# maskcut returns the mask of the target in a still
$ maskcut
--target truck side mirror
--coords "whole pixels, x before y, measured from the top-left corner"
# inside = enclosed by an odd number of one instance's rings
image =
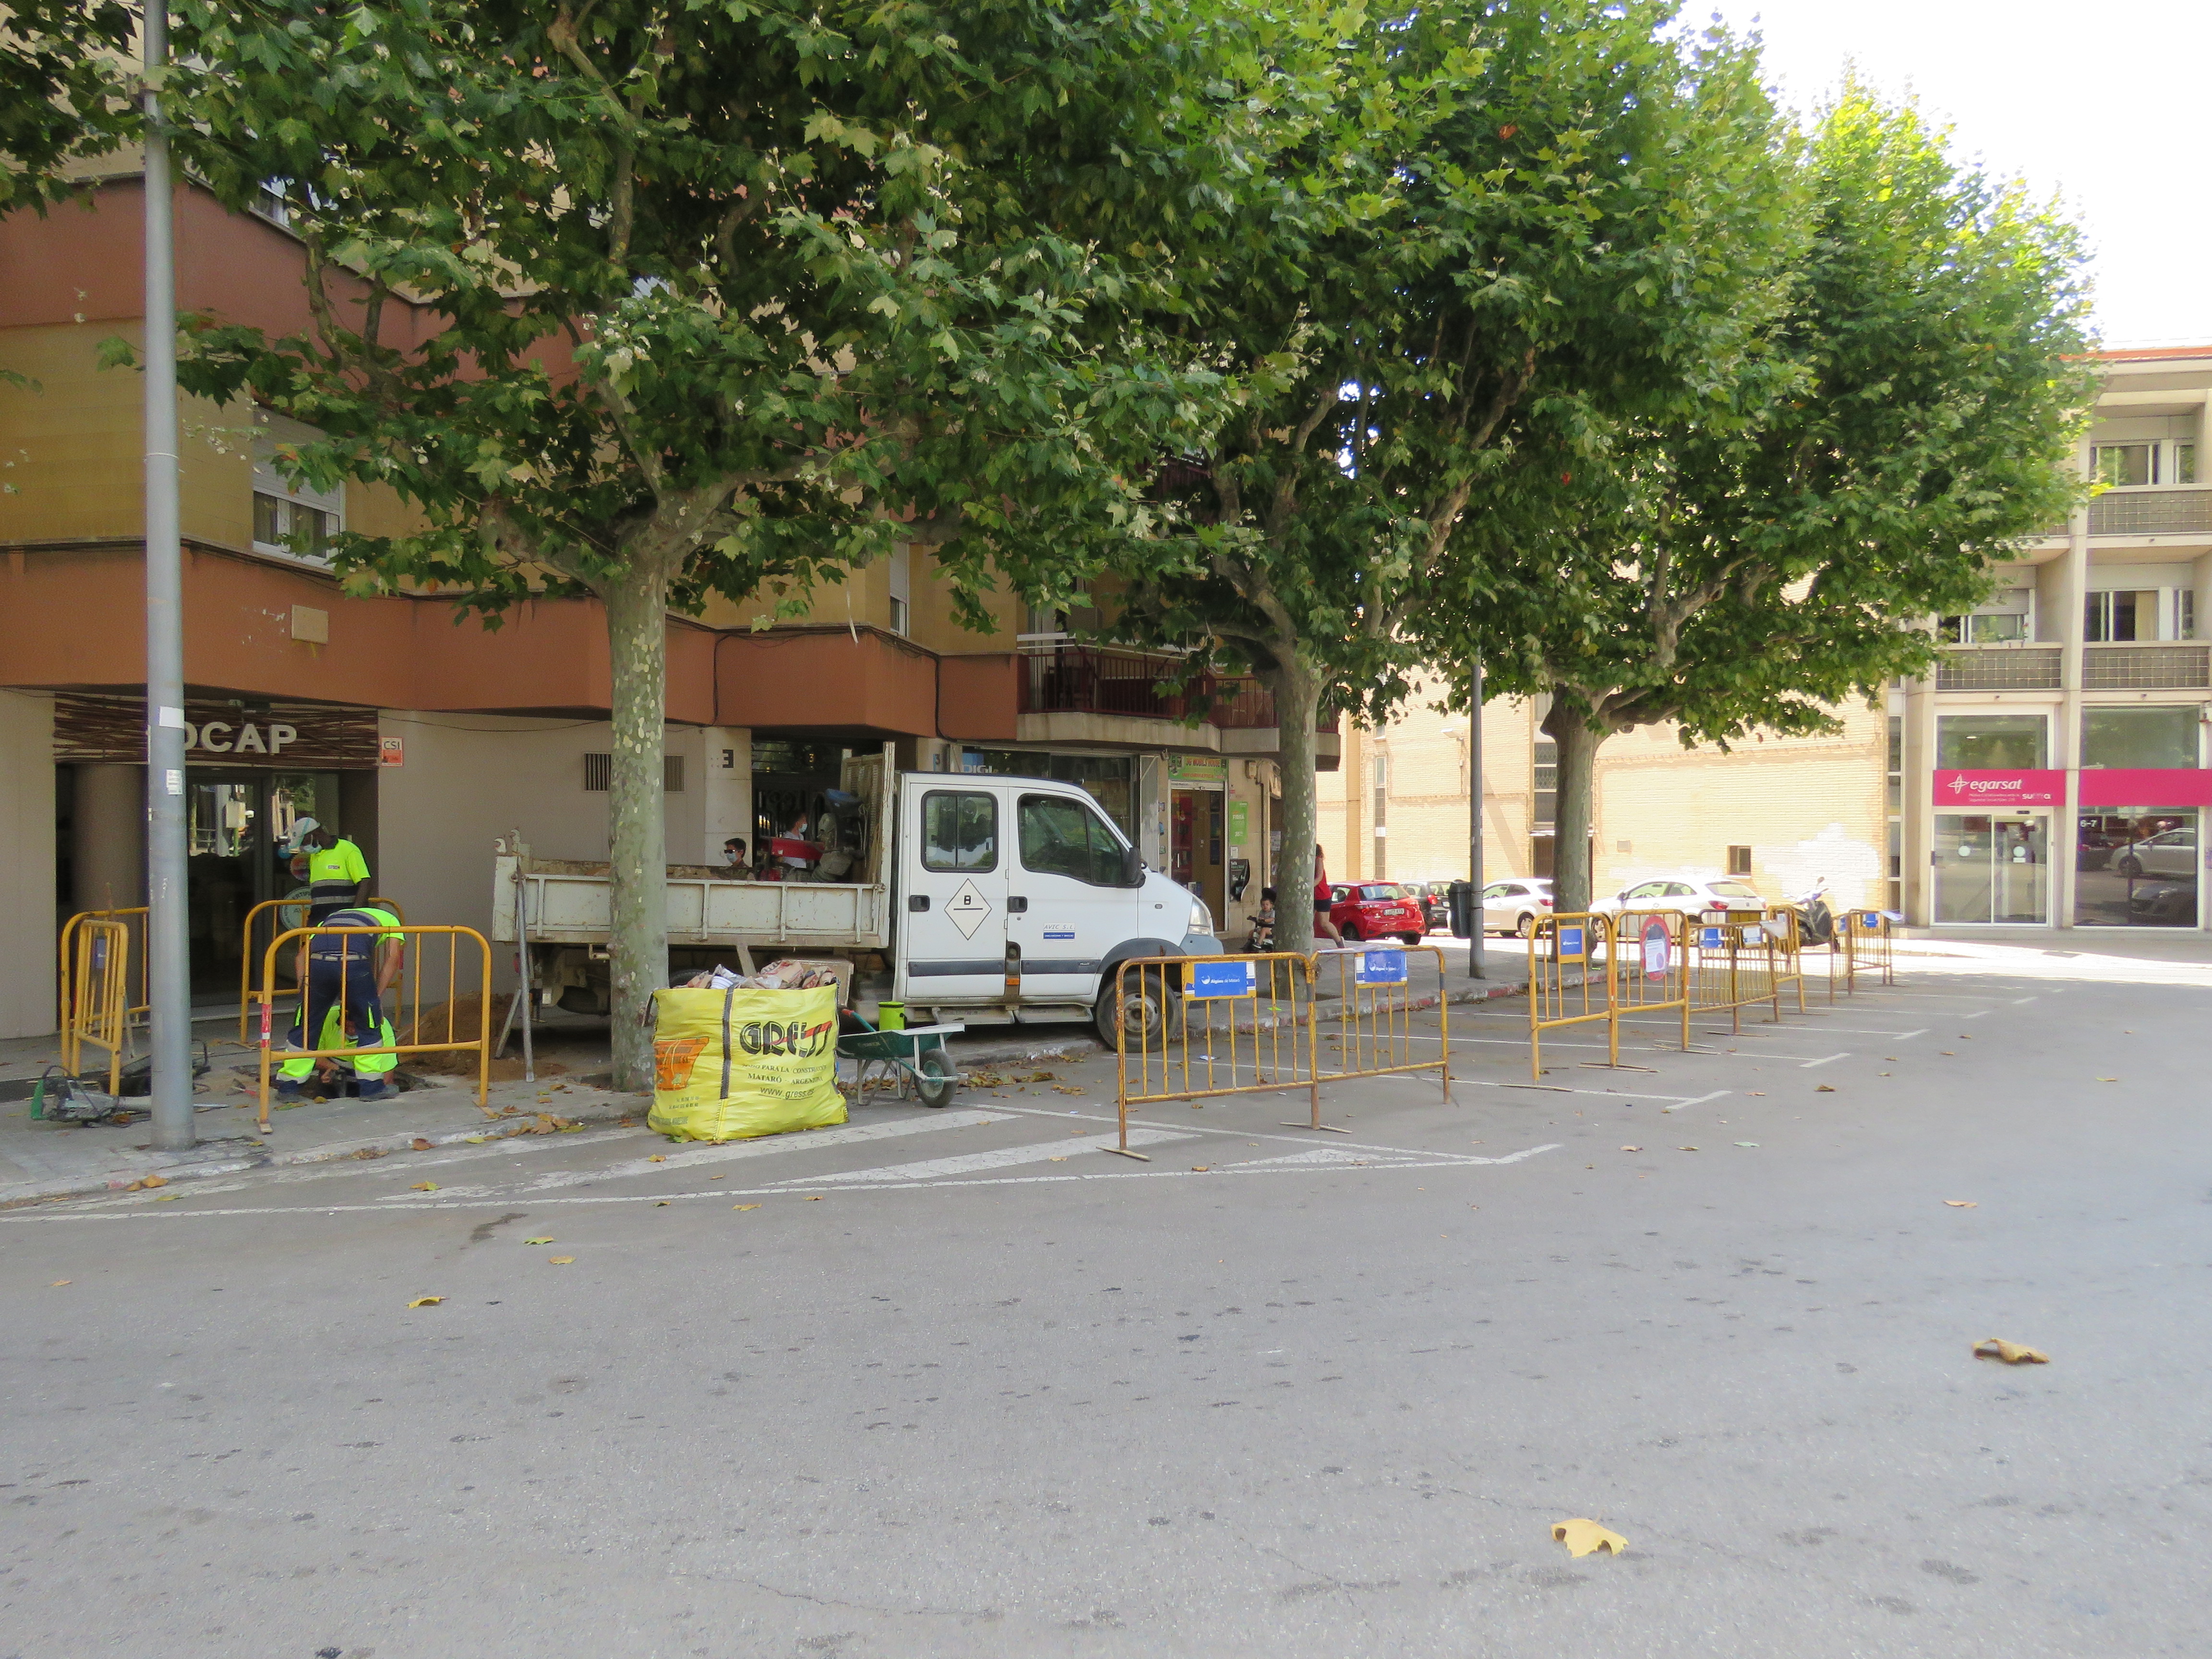
[[[1121,875],[1121,884],[1129,887],[1142,886],[1144,866],[1139,850],[1133,846],[1123,848]]]

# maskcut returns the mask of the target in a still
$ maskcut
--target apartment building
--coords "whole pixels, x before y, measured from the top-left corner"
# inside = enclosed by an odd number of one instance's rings
[[[1825,879],[1838,901],[1892,908],[1923,927],[2203,927],[2201,868],[2212,780],[2203,728],[2212,719],[2212,654],[2197,618],[2212,615],[2212,346],[2100,353],[2102,386],[2079,465],[2100,488],[2086,507],[1996,569],[1996,592],[1972,615],[1936,619],[1943,653],[1934,674],[1889,688],[1881,708],[1839,708],[1840,735],[1681,749],[1671,727],[1654,727],[1610,740],[1599,752],[1591,862],[1599,893],[1658,875],[1740,876],[1777,899]],[[1322,782],[1322,840],[1338,878],[1452,879],[1468,871],[1467,720],[1419,707],[1378,730],[1347,733],[1341,772]],[[1554,760],[1534,705],[1504,699],[1486,708],[1482,731],[1486,874],[1549,873]]]
[[[344,591],[319,549],[332,532],[405,529],[404,505],[381,489],[298,489],[273,465],[276,445],[302,434],[265,410],[181,398],[191,962],[196,996],[235,995],[245,913],[290,886],[276,844],[307,814],[362,845],[379,893],[401,902],[411,920],[489,927],[494,839],[516,833],[545,856],[605,857],[608,673],[603,618],[594,603],[550,599],[523,605],[490,631],[433,592],[362,599]],[[1054,775],[1082,782],[1145,853],[1205,896],[1225,933],[1241,929],[1269,876],[1276,742],[1272,701],[1255,682],[1218,680],[1193,696],[1163,692],[1175,660],[1079,643],[1080,617],[1040,615],[1004,593],[985,633],[961,626],[937,567],[916,547],[820,591],[808,616],[756,631],[755,607],[723,602],[668,623],[667,803],[671,860],[715,866],[729,836],[756,844],[816,805],[847,753],[893,745],[903,768]],[[55,930],[67,915],[144,902],[143,390],[136,374],[96,366],[102,340],[142,338],[143,183],[122,169],[94,182],[86,205],[0,220],[0,362],[35,383],[0,392],[0,1036],[53,1030]],[[307,325],[300,243],[276,221],[234,214],[187,185],[175,198],[179,307],[284,331]]]

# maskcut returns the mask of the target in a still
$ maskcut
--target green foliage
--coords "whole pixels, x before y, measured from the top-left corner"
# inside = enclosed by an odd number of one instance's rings
[[[1912,109],[1888,110],[1854,87],[1823,115],[1802,153],[1805,233],[1783,273],[1783,297],[1730,376],[1661,418],[1622,420],[1599,447],[1530,451],[1517,464],[1547,485],[1519,517],[1499,522],[1461,574],[1468,604],[1436,617],[1427,635],[1452,660],[1479,647],[1494,691],[1553,692],[1556,708],[1601,734],[1659,721],[1678,721],[1685,743],[1836,729],[1831,706],[1927,669],[1936,649],[1923,619],[1968,608],[1988,591],[1988,563],[2065,516],[2080,495],[2070,454],[2093,394],[2081,354],[2086,300],[2075,233],[2022,193],[1958,164]],[[1550,491],[1553,471],[1575,470],[1572,489]]]
[[[29,204],[41,210],[68,190],[64,170],[69,162],[91,158],[115,149],[131,128],[132,63],[137,8],[112,0],[12,0],[0,20],[0,215]]]

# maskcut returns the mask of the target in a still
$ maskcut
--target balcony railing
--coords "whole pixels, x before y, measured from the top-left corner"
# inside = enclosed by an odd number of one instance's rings
[[[1023,640],[1020,713],[1106,714],[1233,729],[1269,728],[1278,725],[1272,694],[1255,678],[1203,675],[1178,686],[1186,662],[1179,656],[1031,638]],[[1334,730],[1336,715],[1324,711],[1316,720],[1316,731]]]
[[[2202,644],[2153,644],[2090,645],[2084,647],[2083,689],[2094,690],[2182,689],[2204,687],[2212,683],[2212,648]]]
[[[2212,532],[2212,485],[2167,489],[2113,490],[2098,497],[2089,505],[2089,532],[2093,537],[2153,535]]]
[[[1937,664],[1936,690],[2056,690],[2061,685],[2061,650],[1999,647],[1961,648],[1946,651]]]

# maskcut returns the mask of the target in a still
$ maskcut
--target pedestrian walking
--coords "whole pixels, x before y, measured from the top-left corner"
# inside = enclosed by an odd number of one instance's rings
[[[1316,938],[1325,936],[1337,945],[1341,945],[1343,937],[1330,915],[1333,901],[1330,884],[1327,878],[1324,849],[1317,843],[1315,852],[1316,882],[1314,889],[1315,932]]]

